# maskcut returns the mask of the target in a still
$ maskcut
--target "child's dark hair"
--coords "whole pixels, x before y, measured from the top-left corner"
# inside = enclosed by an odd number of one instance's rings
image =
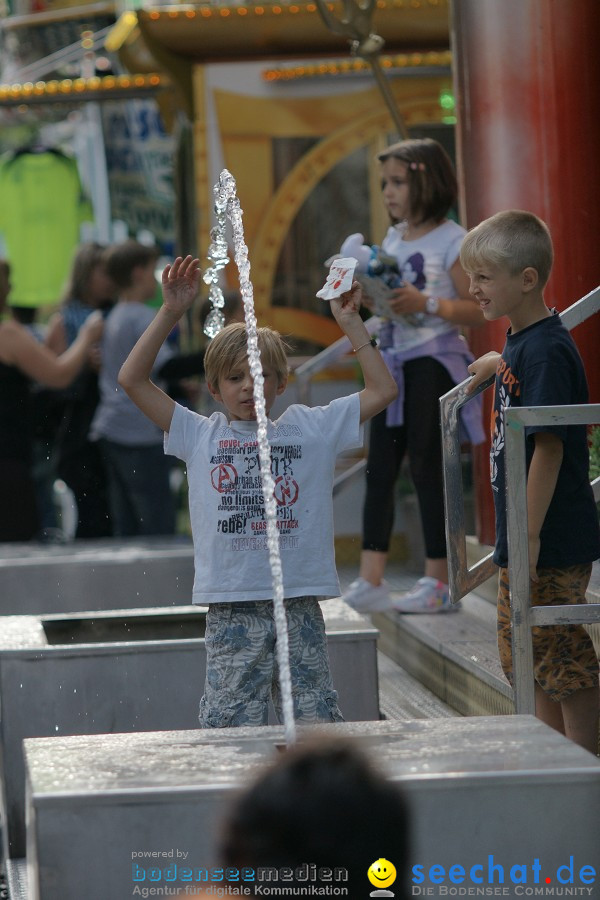
[[[109,275],[119,287],[125,289],[131,287],[133,270],[139,266],[143,267],[157,260],[159,256],[159,249],[155,246],[149,246],[142,244],[135,240],[129,239],[110,248],[105,255],[107,271]]]
[[[430,138],[404,140],[391,145],[376,157],[381,164],[392,157],[406,165],[409,190],[409,198],[411,213],[417,223],[433,220],[438,223],[444,219],[457,199],[457,179],[451,159],[441,144]]]
[[[73,300],[78,300],[86,303],[89,280],[96,266],[106,266],[106,257],[107,251],[106,246],[95,242],[88,242],[80,245],[73,259],[70,275],[63,296],[63,302],[67,303]]]
[[[368,869],[379,857],[391,861],[397,870],[397,880],[393,888],[396,898],[405,898],[405,881],[409,848],[409,827],[407,806],[399,787],[384,777],[356,745],[341,739],[323,737],[301,743],[285,751],[273,766],[261,774],[253,785],[238,797],[226,818],[221,841],[221,854],[224,865],[239,868],[256,867],[296,868],[305,864],[332,869],[339,868],[347,870],[349,880],[340,882],[351,899],[369,895]]]

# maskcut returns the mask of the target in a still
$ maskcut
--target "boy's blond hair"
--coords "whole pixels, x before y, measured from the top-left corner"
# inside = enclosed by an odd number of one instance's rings
[[[244,323],[232,323],[221,330],[210,342],[204,358],[204,364],[206,380],[214,389],[218,389],[220,380],[225,377],[238,365],[247,360],[247,333]],[[267,327],[258,327],[257,332],[259,349],[263,366],[267,366],[275,371],[279,384],[285,383],[288,376],[288,364],[286,354],[286,345],[278,332]]]
[[[485,220],[468,232],[461,246],[460,261],[466,272],[475,272],[480,265],[486,264],[507,270],[511,275],[517,275],[529,266],[537,271],[540,287],[544,288],[549,278],[553,262],[553,248],[549,229],[543,221],[532,213],[520,210],[510,210],[500,212]]]

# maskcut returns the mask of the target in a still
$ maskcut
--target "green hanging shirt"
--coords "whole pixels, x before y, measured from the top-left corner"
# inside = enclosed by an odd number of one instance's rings
[[[69,274],[75,250],[79,243],[81,222],[93,220],[91,205],[84,197],[75,159],[56,151],[47,150],[38,153],[26,151],[3,160],[0,166],[0,227],[7,249],[7,258],[10,263],[12,288],[10,302],[14,306],[36,307],[55,303],[59,301]]]

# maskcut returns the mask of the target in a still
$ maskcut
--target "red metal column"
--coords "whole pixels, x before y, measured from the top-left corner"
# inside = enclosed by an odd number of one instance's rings
[[[530,210],[546,221],[554,239],[555,267],[545,295],[548,304],[562,310],[600,284],[600,252],[599,245],[600,193],[598,150],[600,146],[600,72],[598,0],[453,0],[451,27],[458,115],[457,154],[461,191],[462,220],[469,228],[501,209],[517,208]],[[584,359],[593,403],[600,401],[600,317],[596,316],[572,332]],[[484,543],[493,543],[494,528],[486,449],[481,447],[476,460],[478,538]],[[475,354],[502,347],[508,320],[503,319],[471,333],[471,345]],[[492,399],[486,398],[486,416]]]

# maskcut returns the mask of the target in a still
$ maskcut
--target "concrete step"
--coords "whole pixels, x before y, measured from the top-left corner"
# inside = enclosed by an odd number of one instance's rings
[[[482,586],[482,593],[470,593],[462,600],[461,609],[452,613],[410,615],[391,612],[373,614],[371,618],[380,633],[378,645],[380,653],[401,667],[401,671],[440,700],[446,707],[461,715],[506,715],[514,712],[512,692],[500,666],[496,638],[495,577]],[[418,576],[401,566],[391,564],[385,574],[393,593],[399,594],[411,587]],[[600,602],[600,563],[595,563],[588,593],[588,602]],[[587,627],[600,653],[600,623]],[[357,574],[344,568],[341,578],[343,588]]]
[[[455,717],[459,714],[387,655],[378,650],[377,656],[378,662],[379,698],[381,718],[388,720],[400,720],[446,718]]]
[[[380,631],[379,649],[399,665],[449,707],[464,716],[483,715],[505,715],[514,712],[511,689],[502,672],[499,661],[495,635],[495,612],[488,603],[475,595],[468,595],[463,602],[463,608],[456,612],[432,615],[404,615],[394,612],[380,613],[373,616],[373,622]]]
[[[395,612],[377,613],[370,618],[380,633],[378,646],[380,653],[400,667],[404,675],[413,678],[412,686],[419,686],[429,692],[448,709],[459,715],[505,715],[514,711],[510,688],[503,674],[499,663],[495,631],[495,608],[489,601],[474,594],[469,594],[462,602],[462,609],[456,612],[431,615],[403,615]],[[401,593],[411,588],[419,576],[401,564],[392,563],[387,567],[386,578],[394,593]],[[340,571],[342,590],[356,577],[356,570],[343,566]]]

